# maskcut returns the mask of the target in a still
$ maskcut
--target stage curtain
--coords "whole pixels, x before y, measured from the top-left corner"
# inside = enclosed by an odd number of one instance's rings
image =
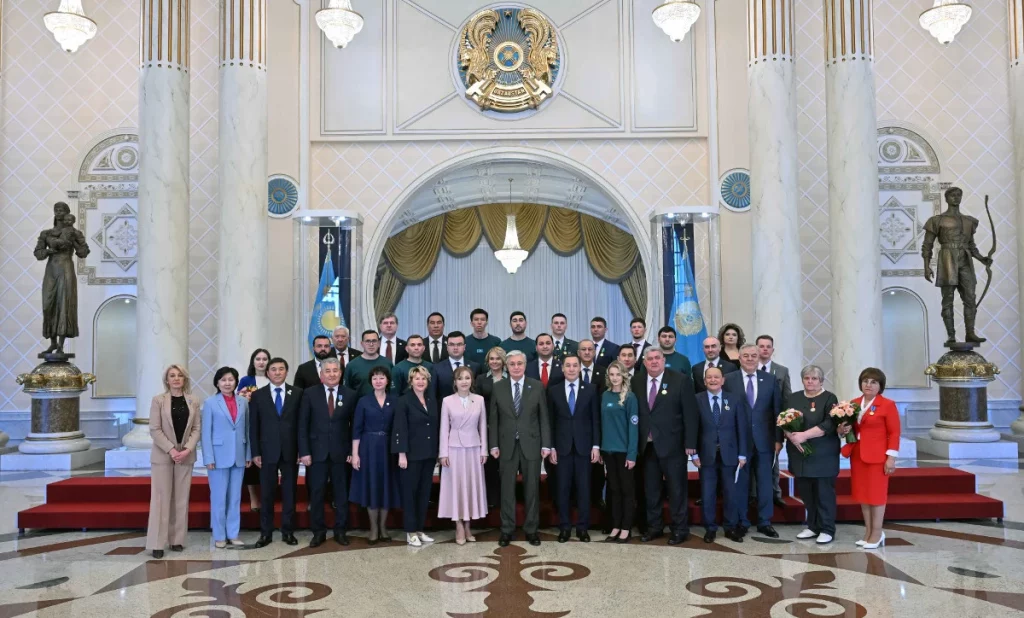
[[[599,277],[611,283],[617,283],[627,276],[639,261],[639,251],[635,241],[630,234],[604,221],[584,215],[581,219],[583,242],[590,263]]]
[[[581,216],[575,211],[559,208],[549,208],[547,222],[544,232],[544,238],[553,251],[559,255],[566,256],[573,254],[578,250],[582,242]]]
[[[389,312],[393,312],[402,296],[406,286],[395,276],[392,269],[386,265],[384,260],[381,260],[375,283],[374,298],[374,307],[377,318]]]
[[[634,317],[639,317],[643,318],[646,314],[647,304],[647,283],[645,270],[641,261],[631,271],[628,276],[621,280],[619,284],[624,298]]]
[[[541,236],[547,216],[548,207],[534,204],[513,204],[512,211],[516,216],[517,231],[521,247],[528,252],[532,252]],[[493,250],[503,248],[509,209],[508,204],[491,204],[480,206],[475,208],[479,213],[485,234]]]
[[[434,268],[440,249],[446,216],[438,216],[411,226],[391,237],[385,244],[384,255],[394,275],[403,283],[410,284],[419,282],[427,278]]]
[[[482,227],[479,214],[476,208],[466,208],[447,213],[444,217],[445,219],[443,230],[443,245],[446,251],[453,256],[460,257],[472,253],[479,243],[482,233]]]

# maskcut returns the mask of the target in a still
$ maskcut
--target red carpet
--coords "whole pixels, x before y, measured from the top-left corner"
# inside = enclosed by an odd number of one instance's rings
[[[79,477],[51,483],[46,488],[46,503],[20,512],[17,526],[22,529],[134,529],[147,527],[150,489],[150,478],[144,477]],[[900,468],[891,480],[886,519],[917,520],[1003,518],[1003,502],[975,494],[975,478],[973,474],[949,468]],[[209,528],[209,489],[206,477],[194,477],[190,496],[189,527],[198,529]],[[837,481],[839,521],[861,522],[860,506],[851,502],[849,472],[843,470]],[[798,523],[803,521],[804,511],[801,501],[785,494],[786,508],[776,508],[773,520],[777,523]],[[546,483],[542,481],[541,522],[543,526],[557,526],[557,511],[547,498]],[[309,518],[306,508],[307,495],[304,478],[299,478],[297,524],[300,529],[309,527]],[[700,509],[693,502],[699,494],[699,480],[696,473],[689,473],[690,522],[700,522]],[[242,524],[243,528],[258,529],[259,514],[250,511],[247,496],[242,499]],[[365,511],[350,504],[355,527],[365,527]],[[495,508],[481,525],[495,527],[501,523],[499,513]],[[396,510],[390,514],[389,525],[398,530],[401,523],[401,512]],[[434,508],[428,513],[427,526],[432,527],[437,524]],[[593,508],[592,524],[599,527],[601,514],[599,509]],[[523,521],[523,505],[518,505],[518,520]],[[328,507],[327,520],[330,527],[332,516]],[[277,503],[278,520],[281,507]],[[438,485],[435,478],[435,498]]]

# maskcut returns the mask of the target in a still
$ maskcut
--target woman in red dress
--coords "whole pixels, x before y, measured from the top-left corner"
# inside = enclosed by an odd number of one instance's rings
[[[884,544],[885,538],[882,528],[887,497],[889,476],[895,471],[901,428],[898,410],[894,402],[881,396],[885,389],[886,377],[880,369],[869,367],[861,372],[858,380],[863,395],[851,402],[860,405],[860,413],[852,428],[859,441],[843,446],[842,454],[851,459],[851,475],[852,497],[861,507],[866,529],[864,538],[855,544],[865,549],[875,549]],[[838,433],[844,435],[852,429],[846,425]]]

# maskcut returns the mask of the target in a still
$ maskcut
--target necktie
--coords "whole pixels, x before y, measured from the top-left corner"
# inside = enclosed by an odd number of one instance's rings
[[[343,373],[346,364],[345,360],[345,356],[344,352],[340,352],[338,355],[340,369]]]
[[[761,371],[767,371],[766,365],[762,365],[760,368]]]
[[[648,400],[649,405],[649,409],[653,409],[658,390],[658,383],[656,379],[652,379],[651,384]]]
[[[571,416],[574,416],[574,412],[576,403],[576,398],[574,388],[574,384],[570,382],[569,389],[568,404]]]
[[[583,368],[584,380],[585,385],[590,383],[589,368]]]
[[[333,417],[333,414],[335,410],[335,405],[334,389],[329,387],[328,406],[329,416]]]
[[[438,340],[433,340],[432,359],[432,363],[438,363],[440,356],[439,344]]]
[[[542,369],[540,377],[542,384],[546,387],[548,383],[549,376],[548,371],[548,362],[543,362],[542,365]]]
[[[393,355],[392,342],[389,338],[386,343],[386,356],[389,360],[393,362]]]
[[[458,369],[460,366],[460,361],[455,361],[454,364],[454,369]]]
[[[718,401],[718,395],[713,396],[713,401],[712,412],[714,424],[717,426],[720,424],[721,410]]]
[[[748,404],[753,408],[755,400],[755,397],[753,381],[753,374],[747,374],[748,381],[746,387],[746,396],[748,400]]]
[[[518,417],[521,413],[521,393],[520,386],[519,382],[515,382],[514,385],[513,403],[516,416]]]
[[[561,342],[556,342],[555,351],[560,353],[562,346]]]
[[[633,345],[635,357],[639,358],[640,352],[640,348],[641,344],[637,343],[634,343]]]
[[[282,415],[283,405],[283,400],[281,394],[282,390],[279,386],[275,388],[276,395],[274,400],[277,413],[279,417]]]

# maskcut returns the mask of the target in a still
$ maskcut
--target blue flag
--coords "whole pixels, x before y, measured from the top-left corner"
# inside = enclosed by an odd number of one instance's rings
[[[331,337],[334,329],[338,326],[345,326],[344,317],[337,307],[337,296],[332,290],[336,279],[330,251],[327,251],[313,308],[309,326],[308,343],[312,352],[314,337],[323,336]]]
[[[685,228],[681,226],[673,226],[671,234],[672,238],[672,249],[675,284],[671,313],[668,320],[677,332],[676,351],[686,356],[694,365],[704,359],[703,341],[707,336],[707,328],[699,304],[690,257],[689,249],[686,244]]]

